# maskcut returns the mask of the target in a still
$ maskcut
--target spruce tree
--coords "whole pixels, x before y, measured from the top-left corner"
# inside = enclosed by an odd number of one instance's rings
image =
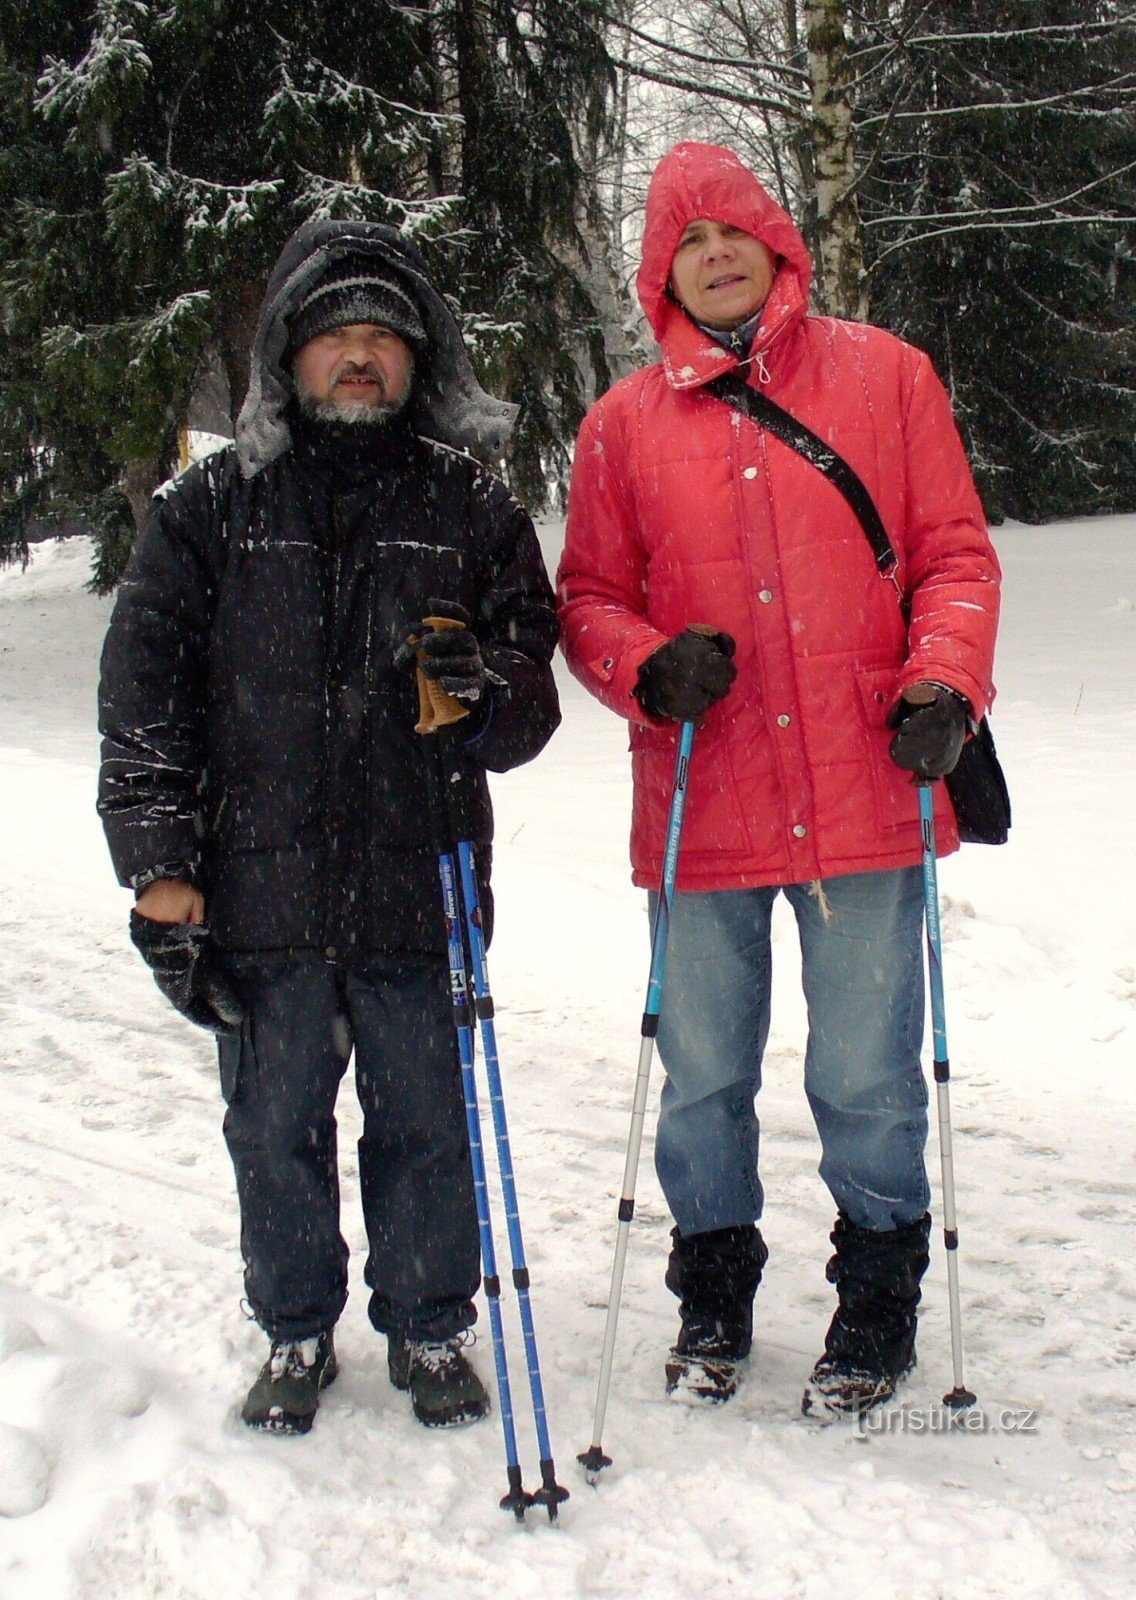
[[[589,0],[524,8],[506,3],[411,6],[392,0],[324,0],[318,7],[289,0],[96,0],[96,4],[0,2],[0,114],[16,135],[9,163],[1,169],[8,268],[0,287],[0,371],[14,380],[0,398],[0,447],[5,451],[0,539],[18,551],[28,506],[47,516],[82,512],[96,531],[98,586],[116,581],[149,494],[174,460],[176,433],[206,370],[221,374],[231,419],[243,399],[249,346],[267,273],[289,232],[311,216],[360,217],[392,223],[414,238],[462,315],[484,377],[523,407],[513,471],[520,486],[539,499],[564,461],[585,383],[596,316],[569,265],[585,180],[572,154],[575,119],[602,118],[607,71]]]
[[[463,266],[461,299],[494,310],[499,323],[487,364],[491,387],[521,403],[521,412],[511,458],[517,488],[530,500],[540,500],[547,482],[563,482],[588,387],[605,389],[610,381],[600,316],[573,259],[588,254],[578,223],[582,212],[595,204],[577,155],[577,136],[596,136],[608,115],[609,66],[600,31],[600,7],[592,1],[537,0],[522,9],[510,0],[456,0],[452,11],[457,97],[463,125],[461,186],[473,232]],[[592,385],[583,384],[581,367],[592,369]]]
[[[1133,418],[1136,398],[1136,225],[1131,197],[1136,166],[1136,26],[1113,5],[1075,0],[940,0],[920,12],[903,50],[871,76],[893,36],[867,24],[860,33],[862,155],[868,163],[858,196],[867,231],[873,317],[930,351],[951,392],[990,513],[1032,521],[1136,506]],[[869,160],[873,130],[884,133],[875,160]]]

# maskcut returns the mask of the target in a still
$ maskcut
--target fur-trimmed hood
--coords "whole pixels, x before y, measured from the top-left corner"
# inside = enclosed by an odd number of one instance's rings
[[[429,341],[427,351],[416,363],[408,416],[413,428],[423,436],[491,460],[504,453],[518,408],[489,395],[476,380],[458,325],[445,302],[430,283],[422,256],[397,231],[384,225],[362,221],[325,221],[305,223],[285,245],[270,278],[250,356],[250,386],[236,426],[236,450],[242,476],[249,480],[289,448],[292,439],[286,411],[295,391],[284,358],[288,342],[287,320],[328,267],[350,255],[373,257],[408,290],[419,308]]]

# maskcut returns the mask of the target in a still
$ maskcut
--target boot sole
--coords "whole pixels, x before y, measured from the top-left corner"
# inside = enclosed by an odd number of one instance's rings
[[[472,1401],[453,1414],[437,1415],[421,1412],[412,1403],[412,1409],[417,1420],[423,1427],[433,1430],[442,1430],[469,1425],[484,1418],[490,1410],[489,1401]]]

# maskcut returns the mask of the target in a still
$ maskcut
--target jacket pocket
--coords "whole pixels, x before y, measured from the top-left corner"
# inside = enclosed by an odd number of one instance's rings
[[[913,825],[918,817],[918,801],[910,773],[897,767],[890,757],[889,750],[894,731],[887,726],[886,718],[894,699],[900,669],[898,665],[857,669],[856,678],[878,822],[884,828]]]
[[[752,848],[745,812],[738,793],[727,740],[715,734],[709,719],[696,735],[691,757],[683,836],[683,850],[687,856],[747,852]],[[673,789],[679,732],[677,724],[666,728],[633,724],[630,737],[635,807],[633,850],[638,866],[641,855],[653,856],[663,850]]]

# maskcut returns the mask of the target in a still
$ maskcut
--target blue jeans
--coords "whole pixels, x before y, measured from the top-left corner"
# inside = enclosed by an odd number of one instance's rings
[[[820,897],[805,884],[674,895],[657,1047],[666,1072],[656,1142],[656,1171],[680,1232],[685,1235],[749,1223],[761,1217],[764,1196],[758,1175],[759,1124],[754,1105],[769,1028],[771,981],[770,925],[774,899],[784,892],[798,919],[809,1026],[804,1085],[823,1147],[819,1171],[840,1210],[856,1225],[883,1232],[920,1219],[928,1210],[929,1190],[924,1162],[928,1095],[919,1059],[923,1034],[922,891],[919,867],[835,877],[822,885],[830,910],[827,922]],[[658,896],[650,895],[652,918]]]

